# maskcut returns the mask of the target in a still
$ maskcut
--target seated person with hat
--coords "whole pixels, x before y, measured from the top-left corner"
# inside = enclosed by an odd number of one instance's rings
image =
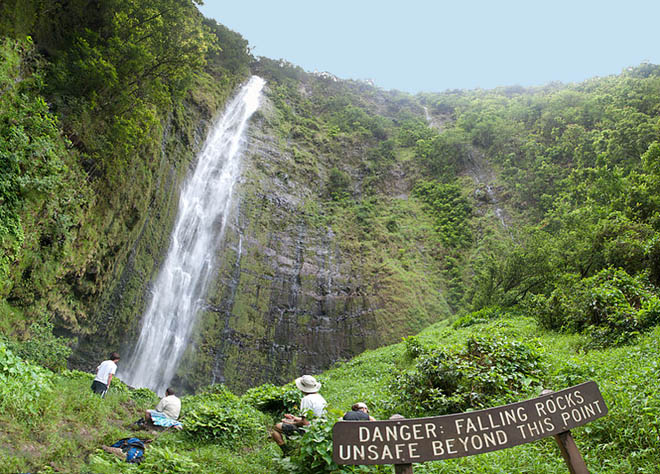
[[[304,426],[311,424],[307,417],[310,413],[314,416],[319,418],[324,416],[327,402],[318,392],[322,386],[312,375],[304,375],[295,380],[296,386],[301,392],[305,394],[301,400],[300,407],[301,415],[297,416],[290,414],[285,414],[281,422],[276,424],[270,435],[280,447],[284,453],[288,452],[283,436],[284,435],[290,436],[294,433],[305,433]]]
[[[345,413],[342,419],[349,421],[375,421],[375,418],[369,414],[368,408],[366,404],[362,402],[358,402],[353,404],[350,411]]]

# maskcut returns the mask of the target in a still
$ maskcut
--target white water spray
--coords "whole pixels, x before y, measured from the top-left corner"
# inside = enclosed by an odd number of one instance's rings
[[[265,81],[254,75],[226,108],[225,112],[213,127],[199,156],[196,167],[182,189],[176,221],[172,234],[169,250],[154,286],[151,302],[143,318],[140,336],[132,352],[125,362],[121,361],[117,376],[127,384],[136,387],[147,387],[159,393],[170,384],[189,341],[214,265],[214,257],[218,244],[222,241],[232,202],[232,191],[240,173],[240,158],[242,153],[243,137],[249,117],[257,110]]]

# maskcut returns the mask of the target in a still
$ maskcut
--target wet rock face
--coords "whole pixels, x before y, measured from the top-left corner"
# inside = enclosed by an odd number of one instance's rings
[[[304,373],[315,374],[362,351],[397,341],[450,314],[436,269],[435,246],[424,232],[387,237],[389,224],[369,233],[370,242],[362,242],[352,206],[338,214],[329,208],[326,185],[334,167],[341,166],[353,178],[353,194],[359,196],[361,160],[368,146],[358,140],[344,140],[327,147],[328,137],[320,133],[320,138],[281,132],[290,125],[268,100],[251,119],[240,181],[233,187],[236,195],[224,238],[218,237],[214,277],[203,303],[194,332],[172,385],[189,393],[210,383],[224,383],[236,391],[264,383],[285,383]],[[94,323],[95,330],[78,346],[72,366],[91,370],[110,348],[128,352],[136,341],[142,316],[151,295],[150,288],[165,255],[178,203],[177,189],[202,140],[170,141],[180,149],[173,169],[164,161],[163,175],[147,213],[148,217],[136,227],[136,238],[99,304]],[[398,219],[408,219],[402,226],[415,226],[424,216],[421,206],[410,201],[405,169],[397,167],[389,200],[405,203],[404,211],[389,211],[394,225]],[[420,228],[431,229],[429,222]]]
[[[413,334],[450,312],[428,254],[434,251],[427,238],[404,243],[412,255],[423,255],[409,268],[397,259],[402,250],[394,246],[395,255],[390,255],[391,247],[378,247],[385,236],[372,233],[368,245],[361,241],[349,223],[329,208],[326,184],[333,168],[341,161],[350,172],[359,168],[365,147],[364,143],[345,143],[333,149],[318,147],[293,133],[283,134],[281,116],[267,99],[259,111],[252,117],[241,179],[235,188],[237,199],[223,241],[218,243],[216,277],[209,290],[194,338],[183,358],[175,383],[188,390],[212,383],[224,383],[236,391],[264,383],[283,384],[304,373],[314,374],[367,349],[398,341],[404,335]],[[390,190],[394,201],[402,191],[393,185]],[[414,220],[423,218],[422,211],[416,207]],[[360,182],[359,173],[353,173],[354,182]]]
[[[316,225],[308,209],[310,201],[319,201],[319,188],[297,179],[294,172],[285,173],[293,158],[277,144],[263,119],[253,124],[244,164],[245,168],[233,220],[218,255],[218,276],[210,292],[197,339],[180,373],[197,374],[184,382],[192,387],[201,383],[225,383],[237,389],[267,382],[283,383],[302,373],[317,373],[338,360],[345,359],[378,344],[378,331],[372,318],[373,304],[363,292],[360,272],[343,253],[332,228]]]

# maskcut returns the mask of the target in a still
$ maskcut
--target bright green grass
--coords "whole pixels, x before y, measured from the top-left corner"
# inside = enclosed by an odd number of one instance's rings
[[[0,413],[0,457],[4,460],[0,465],[0,473],[33,472],[49,472],[48,469],[58,469],[64,472],[81,472],[87,455],[102,444],[109,444],[130,434],[126,426],[136,420],[142,409],[131,400],[126,391],[111,390],[106,398],[102,399],[90,391],[92,376],[85,374],[76,374],[71,376],[55,376],[53,390],[42,395],[37,401],[38,405],[37,415],[26,417],[19,417],[9,413]]]
[[[107,473],[154,473],[183,472],[233,474],[284,473],[279,450],[269,439],[266,428],[255,446],[239,445],[230,449],[216,444],[194,442],[183,433],[165,433],[147,450],[145,461],[139,466],[130,466],[97,448],[102,444],[108,444],[134,433],[128,427],[151,402],[144,400],[141,405],[131,399],[127,390],[118,384],[104,400],[90,392],[91,374],[71,373],[54,377],[55,390],[39,399],[39,416],[20,421],[0,412],[0,473],[32,472]],[[544,388],[557,390],[589,380],[597,381],[609,409],[609,415],[572,431],[591,472],[603,474],[658,473],[660,408],[660,327],[642,337],[634,345],[585,353],[581,351],[585,338],[578,335],[560,335],[540,330],[531,318],[502,319],[454,330],[448,320],[438,323],[415,337],[425,346],[454,346],[463,344],[469,336],[494,332],[524,339],[536,338],[540,345],[545,363]],[[412,364],[405,356],[405,344],[401,343],[364,353],[319,375],[323,383],[322,392],[333,408],[347,410],[354,401],[366,401],[377,418],[384,418],[384,406],[390,396],[387,385],[393,373]],[[568,471],[552,438],[512,448],[476,456],[414,465],[415,472],[428,474],[471,473],[488,474],[503,473],[564,474]],[[390,472],[390,467],[372,468],[373,472]],[[534,398],[539,393],[527,393],[522,398]]]
[[[589,380],[597,382],[610,411],[607,416],[577,429],[573,433],[590,470],[595,473],[659,473],[660,458],[660,327],[644,336],[635,344],[618,348],[580,352],[586,338],[573,334],[567,335],[545,332],[538,327],[532,318],[505,319],[454,330],[449,321],[443,321],[421,332],[416,338],[423,344],[433,346],[450,346],[463,344],[469,336],[491,332],[529,339],[536,338],[541,346],[546,367],[545,388],[558,390]],[[371,405],[372,414],[379,415],[379,403],[387,399],[387,381],[393,371],[406,365],[403,343],[365,353],[324,373],[322,377],[324,384],[322,391],[332,406],[346,410],[354,401],[363,400]],[[487,454],[451,460],[415,465],[415,473],[566,473],[567,468],[553,440],[545,439],[537,442]],[[535,398],[540,393],[528,393],[524,398]]]

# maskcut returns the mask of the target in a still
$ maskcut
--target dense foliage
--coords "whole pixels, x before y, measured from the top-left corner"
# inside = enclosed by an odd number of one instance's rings
[[[434,228],[444,243],[449,246],[469,246],[471,242],[470,230],[468,224],[468,218],[472,212],[468,200],[463,197],[461,187],[455,184],[443,184],[435,182],[426,182],[422,181],[417,184],[413,190],[413,194],[426,204],[428,210],[434,217]]]
[[[593,276],[580,279],[578,275],[566,274],[549,296],[539,295],[532,299],[529,309],[543,325],[551,329],[586,333],[592,340],[591,345],[617,345],[627,342],[632,338],[660,323],[660,300],[657,293],[644,274],[632,277],[622,269],[609,268],[601,271]]]
[[[660,101],[660,68],[643,64],[620,75],[569,86],[554,85],[532,90],[504,89],[466,93],[425,94],[422,98],[437,114],[451,117],[446,132],[467,137],[468,145],[479,151],[497,173],[507,194],[511,212],[521,216],[528,224],[515,230],[514,241],[484,240],[480,254],[471,263],[476,273],[467,300],[476,308],[496,304],[515,305],[540,296],[548,297],[574,275],[584,283],[598,285],[597,280],[585,280],[608,268],[620,268],[634,278],[649,277],[651,284],[656,286],[657,262],[655,258],[659,214],[657,161],[660,132],[658,109]]]
[[[34,321],[28,328],[29,338],[23,340],[7,339],[6,344],[15,354],[23,359],[47,368],[54,371],[60,371],[66,369],[67,361],[72,352],[70,339],[53,335],[53,324],[49,322],[40,323]]]
[[[249,389],[241,396],[241,400],[253,407],[263,412],[270,413],[276,416],[282,416],[286,413],[295,413],[299,404],[299,392],[293,383],[282,386],[276,386],[272,384],[264,384]]]
[[[22,264],[24,278],[33,278],[48,286],[57,275],[57,270],[48,266],[46,262],[64,257],[71,251],[72,227],[79,224],[85,195],[85,188],[71,188],[67,183],[83,179],[67,152],[68,141],[61,137],[56,117],[50,114],[45,98],[39,93],[43,83],[38,59],[29,40],[15,41],[5,38],[0,45],[0,129],[0,213],[0,297],[5,298],[12,289],[11,274],[17,260],[30,260],[32,264]],[[39,255],[25,252],[25,247],[39,247]]]
[[[399,374],[392,382],[391,390],[395,399],[389,403],[389,410],[403,414],[408,417],[430,416],[460,412],[470,409],[479,409],[510,402],[515,395],[528,392],[531,387],[540,385],[542,368],[539,350],[532,343],[505,337],[492,335],[469,337],[464,347],[451,349],[441,348],[421,352],[416,359],[414,368]],[[417,354],[421,351],[410,337],[406,342],[411,354]]]
[[[591,467],[605,473],[657,472],[659,397],[660,240],[660,67],[648,64],[579,84],[405,95],[326,75],[309,74],[287,62],[252,58],[245,38],[201,16],[192,0],[113,0],[104,2],[11,0],[0,3],[0,423],[1,471],[78,472],[386,472],[387,468],[339,467],[330,460],[331,429],[337,410],[293,443],[292,455],[283,459],[267,438],[268,426],[296,407],[300,394],[291,386],[256,386],[239,397],[220,385],[184,399],[184,432],[168,432],[158,439],[141,466],[128,466],[96,448],[132,433],[131,423],[158,399],[150,390],[131,390],[117,380],[103,401],[90,392],[91,375],[64,369],[76,336],[101,333],[104,345],[118,345],[122,328],[131,326],[130,314],[117,309],[120,297],[140,308],[139,290],[125,274],[147,281],[168,238],[162,235],[172,218],[172,193],[186,171],[206,121],[251,71],[267,77],[272,139],[290,160],[282,164],[258,163],[276,183],[304,184],[317,193],[305,201],[295,229],[330,230],[356,277],[341,291],[360,297],[380,340],[394,340],[457,312],[460,316],[395,345],[342,364],[323,375],[324,391],[332,406],[346,409],[356,400],[366,401],[380,419],[397,412],[412,417],[477,409],[537,395],[541,388],[558,389],[587,380],[597,380],[611,410],[608,416],[576,432]],[[471,472],[566,472],[551,443],[539,442],[510,451],[415,467],[419,473]],[[213,340],[204,346],[212,354],[217,346]],[[137,245],[145,234],[151,242]]]
[[[241,445],[253,444],[259,437],[266,424],[261,414],[254,408],[240,399],[223,386],[211,386],[210,389],[199,395],[186,398],[186,411],[184,419],[187,433],[197,440],[219,444],[229,447],[235,447]]]
[[[136,238],[143,237],[151,247],[163,246],[158,230],[144,234],[149,210],[163,214],[165,228],[171,204],[167,180],[179,181],[190,163],[200,120],[208,119],[249,72],[247,41],[225,27],[202,17],[192,0],[155,0],[147,2],[111,1],[92,5],[85,1],[51,3],[31,0],[10,0],[0,6],[0,262],[0,327],[3,334],[20,341],[49,339],[39,328],[59,327],[67,334],[105,333],[103,337],[117,338],[127,316],[108,318],[106,309],[117,276],[135,255]],[[137,255],[143,268],[154,267],[153,257]],[[53,362],[38,361],[62,366],[62,350]],[[123,282],[125,292],[132,287]]]
[[[52,373],[38,365],[25,362],[11,352],[4,343],[0,342],[0,407],[5,413],[10,414],[17,419],[29,424],[31,417],[39,416],[39,401],[42,396],[52,390]]]

